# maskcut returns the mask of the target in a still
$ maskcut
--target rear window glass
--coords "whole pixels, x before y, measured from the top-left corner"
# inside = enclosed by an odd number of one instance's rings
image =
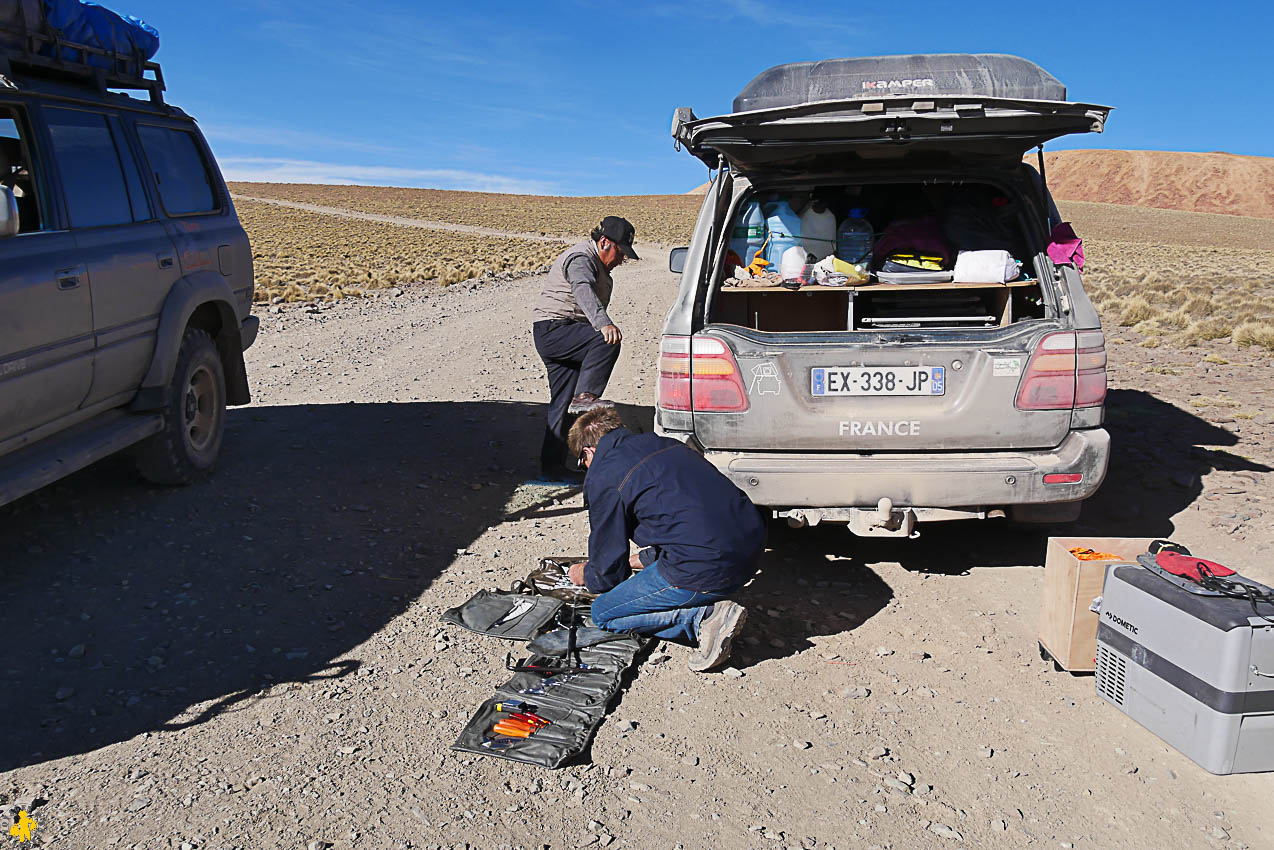
[[[105,116],[100,114],[59,108],[46,108],[44,112],[62,181],[72,227],[81,228],[127,223],[134,220],[117,149]]]
[[[34,175],[35,171],[30,160],[30,146],[22,116],[16,109],[0,107],[0,184],[10,189],[14,197],[19,216],[19,234],[42,230],[43,224]]]
[[[193,134],[181,130],[150,126],[138,126],[138,133],[160,194],[165,209],[170,216],[215,211],[221,207],[214,191],[209,169]]]

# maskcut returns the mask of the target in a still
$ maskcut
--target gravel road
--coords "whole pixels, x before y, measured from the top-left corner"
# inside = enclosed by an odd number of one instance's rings
[[[530,337],[530,307],[542,278],[477,283],[268,313],[248,361],[255,403],[230,412],[224,462],[212,480],[183,490],[147,489],[116,458],[0,510],[3,669],[0,805],[28,807],[39,823],[35,846],[87,848],[491,848],[501,847],[764,848],[942,847],[1263,848],[1274,846],[1274,776],[1212,777],[1094,696],[1093,678],[1057,673],[1036,654],[1036,624],[1045,536],[988,524],[925,526],[918,541],[862,540],[834,527],[778,533],[743,601],[752,613],[732,672],[690,674],[681,646],[657,647],[600,729],[585,763],[554,772],[449,751],[467,716],[502,679],[505,644],[439,625],[439,613],[484,587],[507,586],[543,555],[582,553],[588,525],[577,492],[531,487],[547,389]],[[1274,433],[1267,394],[1274,367],[1225,346],[1184,352],[1119,345],[1113,332],[1110,419],[1117,452],[1107,485],[1074,533],[1168,536],[1271,581]],[[649,426],[657,334],[675,285],[661,248],[637,246],[647,260],[619,268],[613,312],[626,336],[611,394],[633,422]],[[1251,420],[1190,401],[1228,391],[1265,411]]]

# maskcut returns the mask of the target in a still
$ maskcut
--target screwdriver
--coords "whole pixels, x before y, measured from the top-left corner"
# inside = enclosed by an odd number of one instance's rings
[[[535,732],[536,728],[524,723],[518,723],[508,720],[502,720],[494,725],[493,730],[496,734],[520,738],[527,738]]]

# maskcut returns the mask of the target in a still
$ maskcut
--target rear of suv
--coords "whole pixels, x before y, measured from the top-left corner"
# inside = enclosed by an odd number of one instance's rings
[[[947,54],[847,59],[779,66],[759,74],[736,98],[732,113],[702,120],[683,107],[674,113],[673,138],[717,172],[706,194],[690,247],[672,252],[672,271],[682,273],[680,290],[663,326],[655,429],[694,445],[757,503],[796,526],[840,521],[862,536],[915,536],[917,522],[1006,516],[1023,523],[1071,521],[1105,478],[1110,440],[1103,426],[1107,358],[1100,322],[1070,258],[1048,249],[1060,219],[1041,172],[1022,161],[1026,152],[1066,133],[1101,132],[1110,108],[1066,101],[1065,86],[1035,64],[1013,56]],[[803,207],[869,222],[876,238],[867,281],[835,280],[840,285],[777,285],[736,271],[753,258],[737,256],[760,207],[769,212],[764,239],[783,239],[784,217]],[[960,251],[1004,250],[1020,269],[993,283],[953,279],[952,261]],[[911,259],[909,237],[917,247],[934,237],[950,247],[949,257],[922,258],[936,275],[886,274],[891,258]]]
[[[258,324],[250,313],[254,281],[250,246],[209,148],[192,118],[164,101],[160,66],[118,46],[71,42],[49,24],[46,4],[22,2],[0,12],[0,504],[4,504],[112,453],[132,447],[141,473],[154,482],[185,484],[211,471],[221,450],[226,405],[250,401],[243,352],[254,341]],[[147,91],[148,99],[131,96],[126,91]]]

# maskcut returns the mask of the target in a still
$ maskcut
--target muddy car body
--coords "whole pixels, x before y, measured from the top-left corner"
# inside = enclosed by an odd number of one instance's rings
[[[1067,101],[1063,85],[1034,63],[1007,55],[938,55],[835,60],[780,66],[760,74],[735,100],[733,113],[703,120],[680,108],[672,121],[676,141],[717,171],[706,194],[690,247],[673,251],[671,268],[682,273],[680,290],[663,326],[656,430],[695,445],[756,502],[796,525],[846,521],[860,535],[914,535],[917,521],[1007,516],[1026,523],[1071,520],[1104,479],[1110,443],[1103,424],[1105,353],[1100,323],[1074,265],[1049,259],[1050,234],[1061,221],[1039,172],[1022,161],[1025,152],[1063,134],[1101,130],[1110,108]],[[993,287],[946,283],[743,289],[731,278],[731,240],[750,203],[817,199],[842,215],[848,206],[869,210],[877,235],[915,216],[937,220],[955,247],[975,249],[990,229],[1020,263],[1021,279]]]
[[[250,395],[243,353],[255,340],[259,322],[251,313],[254,285],[251,249],[216,163],[194,119],[163,100],[164,83],[159,66],[131,52],[61,39],[44,17],[46,5],[27,3],[0,6],[0,506],[116,452],[132,450],[142,476],[157,483],[186,484],[212,472],[221,450],[227,405],[248,404]]]

